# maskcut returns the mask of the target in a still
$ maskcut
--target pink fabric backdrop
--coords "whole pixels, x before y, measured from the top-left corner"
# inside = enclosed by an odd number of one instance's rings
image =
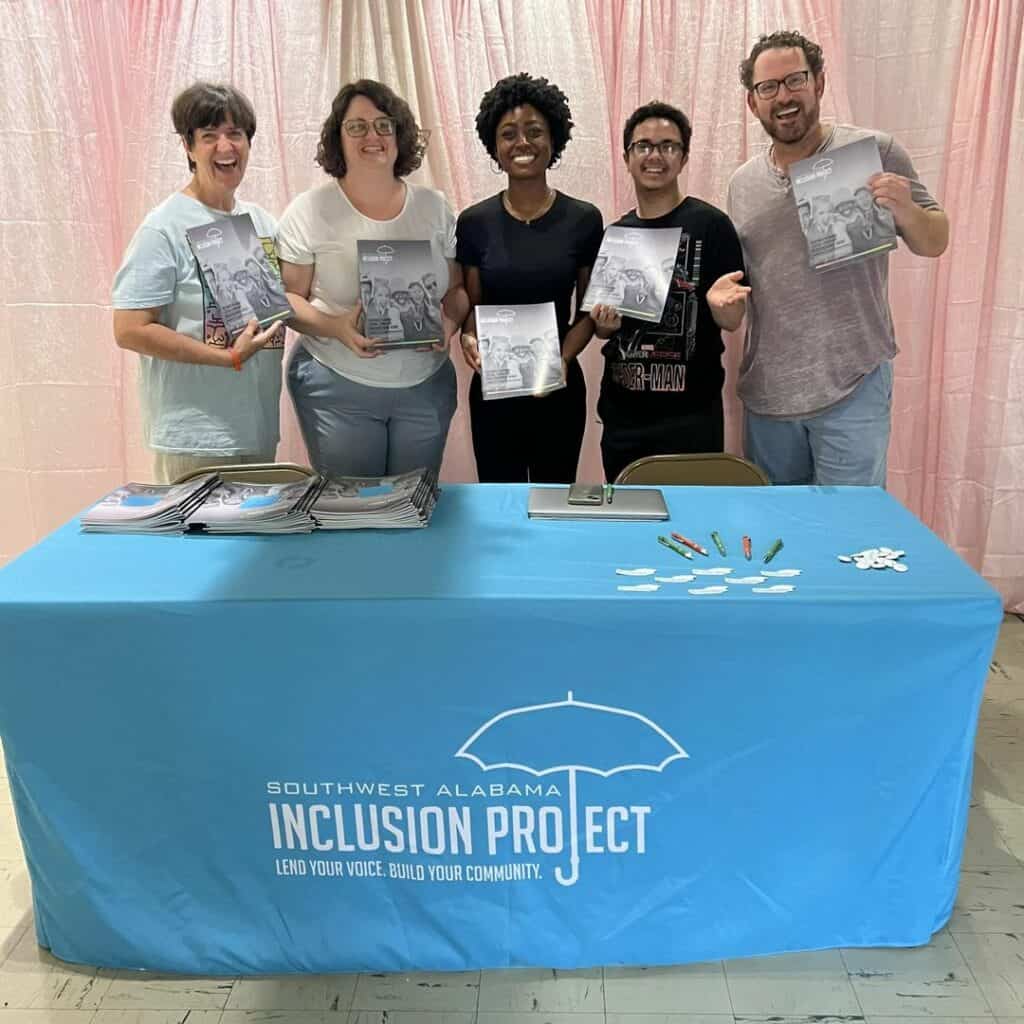
[[[797,26],[825,46],[829,75],[824,115],[891,131],[907,146],[925,180],[951,213],[954,242],[940,262],[917,259],[902,249],[894,258],[892,298],[900,342],[889,488],[1002,591],[1009,608],[1024,610],[1024,52],[1024,0],[858,0],[452,0],[239,0],[211,3],[200,0],[100,0],[5,5],[0,44],[7,87],[0,91],[0,233],[4,281],[0,317],[0,565],[118,482],[147,477],[151,459],[140,443],[135,357],[118,352],[111,338],[108,288],[124,247],[144,212],[186,181],[186,165],[168,118],[173,94],[196,77],[232,80],[254,100],[260,122],[243,194],[275,212],[322,175],[312,160],[320,124],[340,83],[362,74],[383,79],[404,95],[435,135],[419,179],[444,189],[457,209],[500,188],[472,128],[479,97],[497,78],[520,69],[549,76],[569,94],[578,128],[552,181],[561,189],[592,200],[609,219],[631,206],[631,188],[619,158],[621,123],[634,106],[656,97],[687,109],[695,126],[686,189],[721,206],[730,172],[764,142],[761,128],[746,111],[736,68],[759,32]],[[465,406],[454,421],[443,472],[447,480],[474,479]],[[600,359],[596,346],[583,355],[592,401],[580,478],[600,478],[594,410]],[[728,445],[738,451],[738,410],[733,393],[740,338],[728,338]],[[285,398],[281,458],[303,459],[297,428]],[[464,396],[467,375],[457,356]]]

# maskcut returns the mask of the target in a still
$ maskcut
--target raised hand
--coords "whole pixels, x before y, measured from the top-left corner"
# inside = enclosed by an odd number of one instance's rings
[[[612,305],[597,304],[592,309],[589,314],[595,325],[595,334],[599,339],[604,340],[616,333],[621,327],[622,319],[617,309]]]

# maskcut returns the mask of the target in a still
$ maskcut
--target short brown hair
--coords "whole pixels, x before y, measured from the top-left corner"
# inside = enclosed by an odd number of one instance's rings
[[[425,134],[420,129],[408,104],[387,86],[374,80],[360,79],[342,87],[333,101],[331,111],[323,125],[315,159],[327,174],[339,179],[345,176],[347,169],[341,141],[342,124],[348,107],[356,96],[363,95],[387,115],[395,120],[398,153],[394,168],[395,178],[404,177],[420,167],[426,148]]]
[[[225,83],[212,83],[204,81],[197,81],[178,94],[172,103],[171,116],[175,132],[191,147],[195,131],[205,128],[214,127],[230,119],[235,126],[245,132],[250,144],[256,130],[256,119],[253,106],[246,96],[232,86]],[[188,162],[190,171],[195,171],[196,164],[189,157]]]
[[[751,91],[754,85],[753,77],[755,63],[759,55],[769,49],[800,49],[804,52],[811,74],[815,77],[823,71],[825,65],[822,48],[796,31],[784,30],[761,36],[754,45],[747,59],[742,62],[739,67],[740,80],[746,90]]]

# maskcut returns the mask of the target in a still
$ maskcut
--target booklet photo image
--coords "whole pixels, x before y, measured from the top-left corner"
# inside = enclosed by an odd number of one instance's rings
[[[866,138],[794,163],[790,169],[794,197],[802,231],[807,243],[809,264],[813,270],[824,270],[896,248],[897,241],[894,221],[890,212],[875,203],[867,182],[873,175],[882,171],[879,149],[874,138]]]
[[[477,336],[482,368],[481,379],[484,400],[526,396],[539,396],[566,386],[554,302],[540,304],[505,306],[481,305],[476,307]]]
[[[364,337],[381,340],[378,348],[383,350],[439,344],[444,338],[440,300],[445,288],[438,278],[429,240],[389,240],[385,241],[359,240],[357,245]]]
[[[273,242],[264,242],[257,234],[250,215],[247,213],[218,219],[209,224],[187,230],[186,235],[200,270],[205,289],[209,292],[219,312],[229,336],[234,339],[254,317],[263,329],[278,321],[287,321],[294,314],[285,295]]]
[[[606,229],[580,309],[589,311],[598,304],[614,306],[621,315],[656,323],[661,320],[675,267],[681,228],[639,228],[612,226]]]

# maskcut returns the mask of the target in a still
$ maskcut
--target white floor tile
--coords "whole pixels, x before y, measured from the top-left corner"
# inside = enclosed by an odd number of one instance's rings
[[[961,871],[960,884],[957,901],[947,930],[954,933],[965,932],[979,933],[1024,931],[1024,868],[1018,866],[1013,868],[965,869]]]
[[[109,979],[99,976],[95,969],[73,967],[62,963],[37,946],[34,929],[27,928],[0,968],[0,1010],[18,1009],[96,1010],[109,984]]]
[[[821,951],[725,961],[725,974],[734,1013],[738,1015],[806,1016],[811,1015],[859,1015],[860,1009],[842,958],[838,950]]]
[[[203,979],[161,975],[144,972],[104,971],[111,980],[101,1003],[101,1009],[185,1010],[190,1009],[219,1010],[223,1009],[231,992],[233,980],[229,978]]]
[[[220,1024],[221,1010],[191,1010],[187,1009],[167,1010],[109,1010],[99,1009],[95,1014],[89,1024],[186,1024]],[[1,1014],[0,1024],[6,1024]]]
[[[358,975],[329,975],[290,976],[259,978],[242,978],[235,982],[226,1005],[227,1010],[298,1010],[346,1012],[351,1008]]]
[[[1020,862],[1024,863],[1024,808],[993,808],[988,811],[992,821],[1010,850]]]
[[[31,888],[26,867],[21,859],[15,860],[0,860],[0,929],[21,923],[31,911]]]
[[[93,1010],[39,1009],[21,1009],[5,1010],[0,1007],[0,1024],[91,1024],[94,1014]]]
[[[450,1012],[372,1010],[374,1011],[353,1011],[349,1017],[347,1024],[474,1024],[475,1014],[471,1012]],[[541,1024],[540,1020],[534,1017],[534,1024]]]
[[[1020,866],[1018,860],[999,826],[1000,814],[998,809],[977,806],[971,808],[962,861],[962,868],[1012,868]]]
[[[326,1011],[315,1011],[291,1009],[289,1010],[225,1010],[222,1014],[218,1014],[218,1024],[342,1024],[348,1020],[347,1012],[337,1013]],[[190,1014],[184,1024],[193,1024],[194,1016]]]
[[[479,972],[461,972],[457,973],[379,974],[363,974],[358,976],[352,1010],[424,1011],[476,1013],[480,979]]]
[[[498,1012],[486,1011],[478,1014],[475,1024],[605,1024],[605,1013],[571,1012]],[[727,1024],[732,1024],[731,1019]]]
[[[843,949],[842,954],[863,1013],[868,1016],[945,1017],[964,1016],[991,1017],[988,1005],[951,937],[943,932],[935,936],[928,946],[912,949]]]
[[[481,974],[479,1011],[489,1011],[547,1013],[604,1013],[605,1008],[601,969],[572,971],[530,970],[485,971]]]
[[[642,968],[605,968],[605,991],[606,1009],[610,1013],[731,1014],[732,1008],[722,963],[716,962],[668,967]]]
[[[1016,934],[958,934],[954,938],[992,1010],[997,1016],[1014,1017],[1024,1017],[1024,938]]]
[[[606,1024],[734,1024],[734,1017],[730,1014],[697,1014],[675,1013],[608,1013],[606,1017]]]

